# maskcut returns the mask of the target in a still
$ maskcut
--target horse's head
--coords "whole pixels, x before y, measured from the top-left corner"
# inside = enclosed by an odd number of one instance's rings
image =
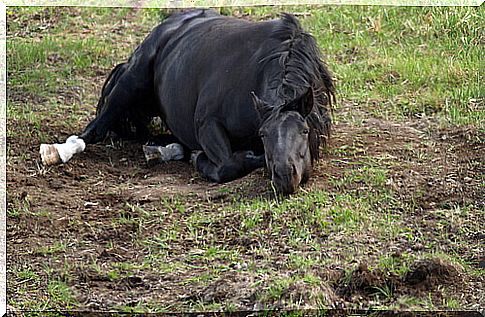
[[[273,183],[277,191],[283,194],[290,194],[295,192],[300,184],[306,182],[309,178],[312,167],[312,161],[310,147],[310,127],[307,121],[307,117],[311,112],[314,106],[312,89],[308,89],[308,92],[301,97],[291,101],[281,106],[272,106],[261,100],[253,93],[253,101],[262,123],[259,130],[259,135],[261,136],[264,147],[266,162]]]

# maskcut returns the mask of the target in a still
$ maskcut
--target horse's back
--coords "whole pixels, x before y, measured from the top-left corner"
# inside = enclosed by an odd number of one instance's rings
[[[198,149],[197,130],[206,120],[216,120],[223,125],[230,136],[235,139],[254,136],[258,123],[249,92],[257,89],[258,75],[257,69],[261,54],[259,52],[271,40],[269,36],[273,27],[272,22],[256,23],[220,16],[213,12],[208,17],[200,16],[181,26],[171,37],[159,52],[155,61],[155,87],[165,121],[172,132],[189,148]]]

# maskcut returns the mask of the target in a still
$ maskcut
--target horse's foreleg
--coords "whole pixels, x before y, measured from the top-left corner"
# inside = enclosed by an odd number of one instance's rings
[[[222,183],[231,181],[244,176],[256,169],[264,166],[265,163],[264,156],[256,156],[250,151],[242,151],[232,152],[229,139],[223,127],[216,122],[208,122],[199,129],[199,142],[204,151],[192,157],[197,170],[206,178],[213,182]]]
[[[199,172],[204,177],[210,181],[218,183],[223,183],[232,181],[241,177],[245,176],[254,170],[265,166],[265,160],[264,155],[256,156],[250,151],[237,151],[228,159],[218,165],[214,164],[208,157],[205,152],[199,152],[192,156],[192,160]]]

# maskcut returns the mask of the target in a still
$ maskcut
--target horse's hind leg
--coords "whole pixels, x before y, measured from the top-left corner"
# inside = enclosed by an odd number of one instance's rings
[[[124,75],[126,67],[116,67],[105,82],[98,105],[97,114],[96,118],[88,124],[80,136],[73,135],[68,138],[65,143],[59,144],[41,144],[40,149],[40,153],[42,161],[45,165],[50,165],[68,162],[75,154],[83,152],[87,144],[93,144],[102,141],[106,136],[109,131],[122,130],[119,125],[130,117],[130,108],[139,104],[141,98],[149,98],[152,93],[149,89],[151,85],[135,88],[132,82],[134,79]],[[146,111],[146,109],[142,109],[139,111]]]
[[[85,142],[76,135],[72,135],[67,139],[65,143],[59,144],[41,144],[39,152],[41,156],[41,159],[44,165],[51,165],[68,162],[75,154],[83,152],[85,148]]]
[[[127,116],[129,103],[120,103],[116,106],[111,105],[107,105],[105,109],[92,121],[87,126],[79,137],[74,135],[69,137],[64,144],[41,144],[40,151],[42,162],[46,165],[50,165],[64,163],[68,162],[75,154],[83,152],[87,144],[93,144],[103,141],[109,131],[120,131],[119,121]],[[173,136],[162,136],[153,140],[156,144],[152,142],[143,146],[146,160],[149,165],[155,164],[162,161],[179,160],[184,159],[184,149]],[[145,122],[139,122],[135,124],[138,136],[147,138],[150,134]],[[116,96],[113,97],[112,99],[117,100]],[[161,143],[166,146],[159,145]]]
[[[69,136],[64,144],[40,144],[40,151],[41,159],[44,165],[51,165],[63,163],[67,163],[74,155],[82,152],[85,150],[86,144],[93,144],[102,141],[105,137],[112,124],[115,122],[118,117],[119,110],[107,109],[107,110],[90,122],[83,132],[80,136],[74,135]]]

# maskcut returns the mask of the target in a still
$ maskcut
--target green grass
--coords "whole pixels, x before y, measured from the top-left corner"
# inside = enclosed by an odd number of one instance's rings
[[[18,294],[22,294],[26,298],[20,303],[10,299],[9,298],[8,304],[29,311],[33,311],[33,313],[28,316],[59,316],[55,313],[44,312],[47,310],[74,310],[79,304],[74,295],[71,289],[65,282],[55,278],[49,281],[46,286],[44,291],[40,291],[39,285],[45,283],[33,269],[24,269],[17,272],[17,276],[21,282],[16,291]]]
[[[410,271],[410,265],[415,259],[415,257],[406,253],[397,255],[383,255],[378,259],[377,268],[394,274],[398,276],[403,277]]]
[[[37,248],[36,253],[42,255],[49,255],[54,254],[65,251],[67,247],[65,243],[61,242],[56,242],[55,244],[46,246],[41,246]]]
[[[13,199],[7,206],[7,216],[10,218],[18,218],[23,215],[27,215],[31,214],[31,204],[29,199],[28,196],[27,196],[22,199]]]
[[[375,210],[392,210],[394,201],[390,192],[376,188],[374,193],[370,191],[363,192],[357,191],[353,193],[330,193],[323,191],[304,192],[279,202],[269,199],[258,199],[248,202],[241,203],[238,208],[244,216],[241,225],[241,230],[250,234],[255,234],[267,228],[277,233],[286,232],[288,236],[288,243],[297,245],[301,243],[309,243],[316,240],[320,236],[335,233],[354,233],[363,230],[367,230],[368,226],[376,220],[371,217],[376,215]],[[365,178],[365,183],[383,182],[383,177],[378,172],[375,177]],[[355,174],[351,174],[352,181],[358,182],[362,180],[360,176],[354,178]],[[262,221],[263,214],[267,215],[269,223]],[[345,182],[347,178],[338,181]]]
[[[71,290],[68,285],[61,281],[50,281],[47,287],[47,290],[51,300],[56,306],[60,307],[64,307],[68,309],[76,308],[77,302]]]
[[[318,257],[314,257],[310,255],[292,254],[290,254],[288,258],[289,261],[288,266],[293,269],[306,271],[316,265],[320,262]]]
[[[109,69],[115,62],[110,54],[114,49],[113,45],[95,38],[62,38],[58,36],[47,36],[37,41],[26,39],[7,40],[7,59],[16,61],[8,70],[9,75],[7,84],[22,90],[22,93],[50,97],[56,94],[60,87],[66,89],[79,83],[75,79],[77,75],[92,76],[96,68]]]
[[[340,100],[356,103],[357,107],[369,109],[376,116],[392,119],[414,118],[423,114],[438,116],[444,124],[461,125],[475,125],[483,130],[484,112],[483,70],[485,66],[482,56],[484,51],[479,41],[483,36],[482,26],[485,22],[485,10],[481,7],[393,7],[371,6],[322,6],[318,7],[274,7],[220,9],[224,13],[238,12],[251,14],[254,18],[271,16],[276,17],[279,11],[301,12],[312,13],[309,17],[302,19],[302,25],[316,37],[330,67],[336,75]],[[49,30],[49,35],[40,38],[7,39],[7,57],[16,63],[9,63],[9,86],[22,87],[25,92],[44,95],[54,94],[60,82],[67,87],[73,86],[72,76],[78,74],[88,75],[93,73],[92,66],[108,69],[120,61],[120,53],[114,54],[116,42],[100,40],[98,36],[87,34],[80,37],[74,33],[58,36],[69,19],[59,19],[63,22]],[[77,23],[82,24],[83,19],[99,19],[101,25],[108,19],[120,19],[128,13],[127,9],[99,9],[77,11]],[[55,15],[55,9],[15,8],[11,11],[28,13],[9,25],[12,34],[21,30],[28,14],[36,13],[42,16]],[[152,25],[165,16],[164,11],[144,10],[140,14],[143,22]],[[132,48],[128,48],[121,55],[127,56]],[[49,64],[49,71],[39,66]]]
[[[337,9],[330,7],[323,7],[312,11],[312,16],[304,21],[304,25],[315,35],[327,58],[328,63],[334,71],[336,77],[341,98],[357,103],[359,107],[369,107],[373,114],[386,118],[397,119],[417,116],[423,113],[427,115],[437,115],[450,124],[459,125],[471,124],[480,126],[483,130],[483,108],[484,104],[483,77],[484,62],[482,58],[484,51],[478,40],[483,36],[483,30],[480,26],[485,22],[485,10],[481,7],[409,7],[405,8],[393,7],[362,7],[342,6]]]
[[[262,290],[258,294],[258,298],[261,303],[270,307],[275,304],[280,305],[284,303],[285,307],[297,309],[304,303],[311,303],[320,307],[325,307],[326,305],[325,301],[322,297],[322,288],[323,282],[319,277],[312,274],[300,274],[302,275],[285,276],[279,275],[272,278]]]
[[[32,280],[34,281],[39,280],[39,277],[37,273],[31,269],[30,268],[26,268],[21,270],[16,273],[19,280],[24,280],[22,281],[28,280]]]

